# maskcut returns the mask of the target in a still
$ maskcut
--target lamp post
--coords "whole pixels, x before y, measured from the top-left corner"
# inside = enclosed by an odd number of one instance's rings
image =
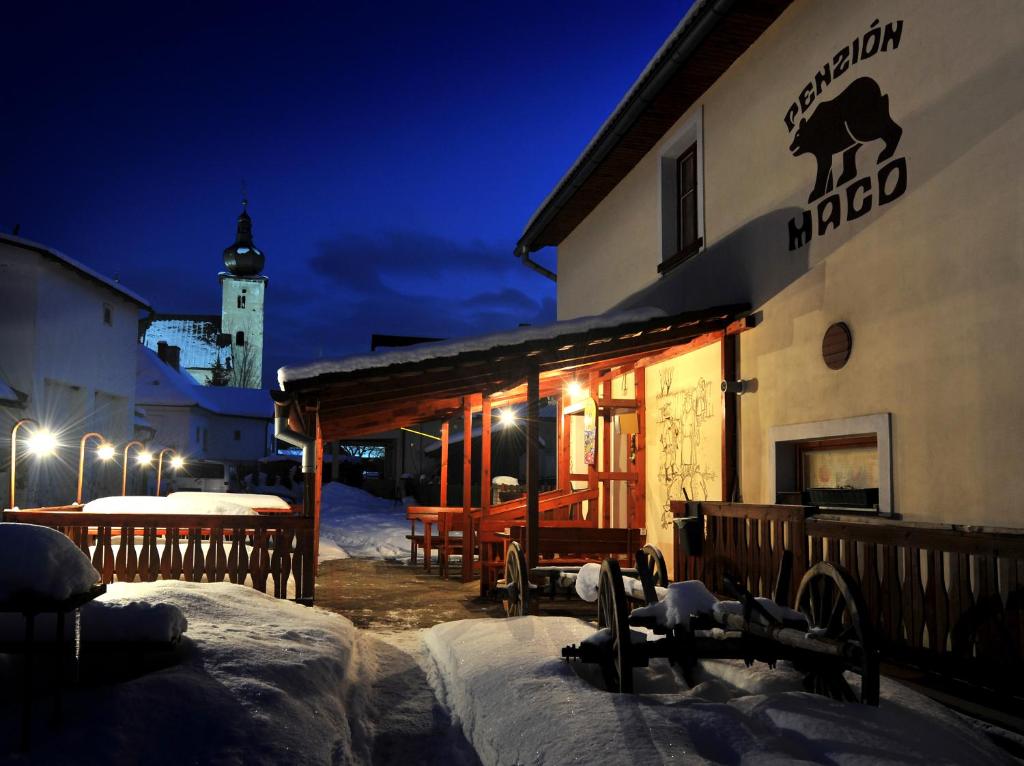
[[[17,433],[22,426],[30,423],[35,426],[28,442],[29,451],[38,456],[47,456],[53,453],[57,446],[56,438],[50,431],[44,428],[33,418],[21,418],[14,423],[11,434],[10,499],[9,508],[14,509],[16,498],[16,469],[17,447]]]
[[[106,441],[102,434],[95,432],[88,432],[81,437],[77,485],[76,503],[81,505],[83,497],[83,485],[85,450],[87,441],[92,438],[99,439],[100,443],[97,449],[97,456],[102,460],[106,461],[112,459],[115,453],[114,447]]]
[[[171,448],[163,448],[158,454],[158,459],[156,483],[156,496],[159,496],[162,474],[162,465],[165,452],[174,454],[171,460],[171,467],[176,470],[180,469],[184,464],[184,458],[179,455]]]
[[[136,459],[139,465],[146,465],[150,463],[152,459],[152,454],[145,450],[145,444],[138,440],[132,440],[125,445],[123,453],[122,488],[122,496],[126,496],[127,482],[128,458],[129,449],[133,446],[139,447],[140,451]]]

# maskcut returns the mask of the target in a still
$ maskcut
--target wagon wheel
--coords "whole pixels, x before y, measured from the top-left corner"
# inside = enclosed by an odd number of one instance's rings
[[[806,617],[811,632],[820,638],[829,639],[846,644],[848,649],[842,657],[818,656],[804,677],[804,685],[807,690],[835,699],[879,705],[879,664],[877,647],[859,587],[846,571],[827,562],[818,562],[804,575],[797,593],[797,609]],[[861,675],[861,691],[859,700],[842,675],[847,669]]]
[[[507,617],[527,615],[529,587],[526,572],[526,563],[523,551],[518,541],[511,541],[508,547],[505,560],[505,572],[506,594],[504,601]]]
[[[628,613],[620,566],[615,559],[607,559],[602,563],[599,584],[599,626],[608,628],[612,636],[608,650],[600,664],[609,691],[629,693],[633,692],[633,677],[631,659],[631,633],[628,621]]]
[[[655,585],[661,587],[668,587],[669,583],[668,568],[664,556],[658,547],[653,545],[648,544],[643,547],[641,551],[647,558],[648,567],[653,577]]]

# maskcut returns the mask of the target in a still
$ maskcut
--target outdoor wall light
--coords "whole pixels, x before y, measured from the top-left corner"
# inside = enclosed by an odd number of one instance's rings
[[[180,456],[176,454],[172,448],[164,448],[158,454],[156,485],[155,495],[160,496],[160,488],[162,476],[162,467],[165,454],[170,453],[174,455],[171,459],[171,466],[176,470],[181,468],[184,464],[184,459]],[[150,454],[150,459],[153,457]]]
[[[91,439],[96,439],[100,440],[100,444],[95,453],[100,460],[107,461],[113,458],[115,453],[114,447],[106,441],[104,436],[97,432],[88,432],[81,437],[80,444],[80,449],[77,482],[77,491],[75,503],[81,504],[83,500],[83,481],[86,443]]]
[[[510,407],[501,411],[499,415],[499,422],[503,427],[507,427],[513,425],[517,419],[516,411]]]
[[[12,427],[11,436],[10,483],[9,506],[12,510],[15,506],[16,496],[16,470],[17,434],[20,428],[27,424],[32,424],[35,428],[27,440],[27,446],[30,452],[39,457],[53,455],[58,445],[55,435],[47,429],[41,427],[37,421],[32,418],[23,418],[16,421]]]
[[[152,459],[152,454],[145,450],[145,446],[143,442],[138,440],[131,440],[125,446],[123,452],[122,481],[122,496],[126,496],[127,482],[127,474],[129,462],[128,457],[130,449],[134,446],[141,450],[137,458],[137,463],[141,466],[148,464]]]
[[[566,387],[566,391],[571,400],[579,399],[583,393],[583,387],[578,381],[574,380],[568,383]]]

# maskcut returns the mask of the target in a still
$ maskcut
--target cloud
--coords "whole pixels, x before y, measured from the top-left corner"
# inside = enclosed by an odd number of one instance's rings
[[[372,333],[454,338],[512,329],[524,323],[541,324],[555,320],[554,284],[522,267],[508,249],[475,242],[461,243],[426,233],[403,231],[375,235],[347,234],[320,245],[319,251],[308,263],[308,275],[295,271],[289,280],[272,279],[267,296],[267,318],[265,366],[268,376],[281,365],[368,352]]]

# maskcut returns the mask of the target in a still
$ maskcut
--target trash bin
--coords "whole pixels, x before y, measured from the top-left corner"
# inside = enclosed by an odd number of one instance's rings
[[[696,556],[701,554],[703,538],[703,518],[697,515],[673,518],[676,529],[676,541],[686,556]]]

